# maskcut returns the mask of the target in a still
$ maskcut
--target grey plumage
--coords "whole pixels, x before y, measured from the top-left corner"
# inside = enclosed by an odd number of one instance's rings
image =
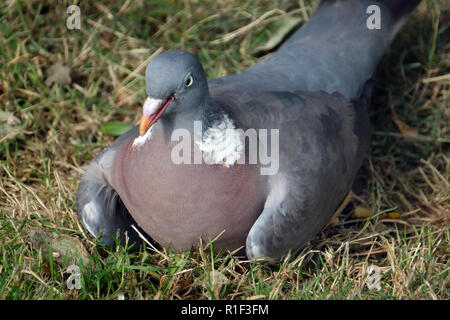
[[[140,241],[129,225],[137,223],[148,236],[163,246],[171,245],[176,250],[186,250],[201,238],[213,237],[223,229],[227,230],[217,243],[219,248],[234,249],[244,244],[248,258],[277,258],[304,245],[324,226],[349,190],[369,144],[370,128],[367,112],[370,99],[371,78],[381,57],[408,15],[420,1],[385,1],[330,0],[322,2],[308,22],[280,47],[276,53],[240,74],[207,81],[200,63],[193,55],[181,50],[163,53],[150,62],[146,72],[146,91],[154,101],[171,101],[154,126],[154,136],[138,150],[132,148],[132,140],[139,135],[137,127],[120,137],[91,163],[80,184],[77,199],[77,215],[91,233],[98,236],[103,229],[102,241],[111,245],[110,235],[118,231],[122,241],[125,230],[134,242]],[[257,167],[248,164],[238,165],[226,170],[219,165],[176,165],[170,162],[170,135],[174,129],[184,128],[193,133],[192,122],[200,119],[204,130],[223,120],[227,115],[239,129],[279,129],[280,148],[279,153],[280,161],[278,174],[266,177],[255,175]],[[382,21],[380,30],[370,30],[366,28],[367,6],[374,3],[380,6]],[[187,83],[190,76],[194,83]]]
[[[116,152],[119,146],[131,137],[137,135],[137,127],[135,127],[121,136],[105,149],[91,162],[82,179],[79,185],[76,199],[78,216],[80,220],[87,228],[90,233],[99,238],[100,241],[109,246],[114,246],[117,240],[123,245],[125,245],[125,234],[129,237],[130,243],[141,244],[142,240],[131,226],[134,225],[138,230],[142,231],[131,216],[118,195],[111,185],[111,170]]]

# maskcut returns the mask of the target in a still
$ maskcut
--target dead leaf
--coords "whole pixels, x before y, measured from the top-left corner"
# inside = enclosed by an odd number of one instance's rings
[[[43,277],[50,277],[51,275],[51,271],[49,262],[45,262],[44,264],[39,271],[40,276]]]
[[[3,111],[0,110],[0,123],[5,123],[10,126],[20,124],[20,122],[18,118],[14,116],[11,112]]]
[[[229,285],[230,281],[222,272],[215,270],[213,270],[206,274],[203,283],[203,285],[206,289],[208,285],[215,288],[216,287],[220,288],[224,285]]]
[[[265,44],[256,48],[253,52],[255,55],[272,50],[278,46],[294,28],[296,28],[302,19],[294,17],[287,17],[283,16],[270,23],[267,27],[272,34],[268,40]]]
[[[112,37],[110,33],[106,32],[101,32],[100,35],[101,42],[104,47],[107,48],[111,48],[111,41]]]
[[[215,296],[217,297],[222,287],[230,284],[230,280],[221,272],[217,270],[212,270],[214,271],[207,272],[202,278],[202,287],[207,290],[212,290]]]
[[[68,66],[64,66],[62,62],[57,62],[49,68],[48,73],[47,80],[46,78],[45,84],[50,87],[53,83],[65,85],[71,83],[71,79],[70,74],[71,70]]]
[[[38,250],[42,250],[43,258],[48,259],[51,250],[53,254],[53,259],[59,264],[63,266],[66,260],[68,266],[73,264],[77,265],[81,262],[86,267],[90,261],[90,257],[83,245],[78,239],[62,234],[59,235],[53,232],[49,232],[41,229],[32,229],[29,234],[30,243]]]
[[[21,121],[10,112],[6,111],[1,111],[0,109],[0,142],[7,139],[11,139],[21,132],[21,129],[19,128],[20,122]]]
[[[418,134],[417,130],[409,126],[396,117],[394,116],[391,117],[392,120],[396,125],[404,137],[417,137],[418,135]]]
[[[372,210],[369,208],[360,206],[356,206],[352,216],[357,219],[365,219],[370,217],[371,215],[372,217]]]
[[[357,206],[354,211],[353,215],[353,218],[360,219],[366,219],[372,216],[373,214],[371,209],[366,207],[361,206]],[[395,211],[391,211],[391,212],[384,213],[378,216],[380,220],[389,219],[399,219],[401,218],[401,214]]]
[[[386,213],[381,215],[380,218],[381,219],[399,219],[401,218],[401,214],[397,212],[393,211]]]
[[[2,80],[0,86],[0,94],[6,93],[9,89],[9,87],[8,83],[6,79],[6,75],[5,72],[2,71],[0,74],[0,79]]]
[[[122,104],[131,97],[130,96],[125,90],[124,90],[121,91],[120,90],[117,96],[117,102],[118,104]]]
[[[178,283],[179,287],[183,289],[188,288],[191,286],[191,283],[184,279],[181,279]]]

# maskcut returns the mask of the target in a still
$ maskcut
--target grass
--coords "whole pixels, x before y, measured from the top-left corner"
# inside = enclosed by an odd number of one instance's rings
[[[450,81],[450,9],[443,1],[425,0],[399,34],[380,65],[371,112],[374,133],[370,150],[355,182],[352,202],[335,224],[324,230],[299,253],[275,264],[257,263],[234,257],[229,252],[215,252],[213,244],[206,244],[203,248],[180,254],[168,252],[132,252],[123,248],[112,250],[101,246],[80,226],[75,217],[75,194],[84,166],[114,139],[98,130],[108,121],[137,124],[145,94],[143,72],[148,58],[160,50],[182,48],[197,54],[210,78],[240,72],[260,60],[253,51],[275,35],[270,26],[278,17],[288,15],[305,21],[312,11],[315,1],[213,1],[153,1],[148,5],[141,1],[107,1],[81,4],[81,30],[67,30],[66,24],[68,1],[11,1],[0,3],[0,109],[13,114],[0,138],[0,299],[116,299],[122,295],[127,299],[450,299],[449,257],[450,185],[450,114],[449,103]],[[30,232],[36,228],[80,240],[92,263],[83,269],[82,289],[67,289],[67,262],[57,262],[57,255],[39,250],[30,242]],[[46,85],[49,67],[60,61],[71,68],[71,84]],[[366,284],[369,265],[379,266],[381,273],[381,290],[369,289]],[[367,207],[374,214],[364,219],[352,218],[357,207]]]

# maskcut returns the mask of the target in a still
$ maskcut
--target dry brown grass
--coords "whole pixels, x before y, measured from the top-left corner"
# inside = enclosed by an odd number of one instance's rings
[[[425,1],[403,29],[380,65],[371,115],[374,131],[371,149],[355,183],[352,203],[335,224],[320,234],[298,255],[288,257],[276,265],[256,263],[233,257],[227,253],[211,252],[213,246],[181,254],[145,252],[133,253],[100,247],[75,219],[75,194],[84,166],[114,139],[99,132],[100,125],[110,120],[137,123],[144,94],[143,73],[148,57],[162,49],[184,48],[197,54],[204,64],[209,77],[240,72],[258,60],[250,53],[272,36],[269,30],[271,19],[284,14],[304,18],[312,12],[312,1],[304,1],[305,7],[283,1],[245,2],[238,0],[220,2],[180,2],[162,1],[143,10],[143,1],[106,2],[89,6],[82,2],[82,27],[80,31],[68,31],[65,25],[67,2],[9,1],[0,3],[0,103],[3,111],[11,112],[19,121],[11,120],[7,138],[0,136],[0,298],[17,299],[63,298],[70,299],[115,299],[121,292],[129,299],[391,299],[449,299],[450,138],[449,85],[450,61],[450,12],[444,1]],[[94,266],[84,269],[82,290],[68,290],[65,283],[68,276],[64,267],[32,246],[27,235],[34,227],[78,238],[92,257]],[[49,68],[59,60],[71,68],[71,84],[45,86]],[[378,265],[383,273],[380,291],[367,289],[367,270],[370,264]],[[355,219],[352,214],[356,206],[368,207],[374,215],[364,219]]]

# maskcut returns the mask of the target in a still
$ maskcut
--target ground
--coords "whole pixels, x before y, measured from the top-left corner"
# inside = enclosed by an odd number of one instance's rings
[[[122,248],[115,250],[102,247],[80,225],[75,217],[75,193],[84,168],[125,126],[137,123],[145,96],[143,72],[150,56],[167,49],[185,49],[197,54],[210,78],[243,71],[263,57],[288,29],[286,21],[301,25],[313,11],[315,1],[248,1],[238,0],[214,1],[131,1],[81,2],[81,28],[69,30],[66,25],[68,1],[23,1],[7,0],[0,3],[0,261],[0,299],[376,299],[449,299],[450,143],[449,108],[450,74],[450,8],[447,1],[425,0],[401,31],[379,66],[371,112],[373,131],[371,146],[354,186],[351,203],[338,218],[299,253],[274,264],[258,263],[234,257],[229,252],[215,252],[213,244],[181,254],[148,251],[133,253]],[[59,244],[64,239],[91,260],[82,268],[81,289],[68,289],[68,260],[61,261],[61,252],[50,252],[35,239],[36,233],[53,232]],[[373,264],[380,273],[380,288],[371,287],[373,274],[367,272]]]

